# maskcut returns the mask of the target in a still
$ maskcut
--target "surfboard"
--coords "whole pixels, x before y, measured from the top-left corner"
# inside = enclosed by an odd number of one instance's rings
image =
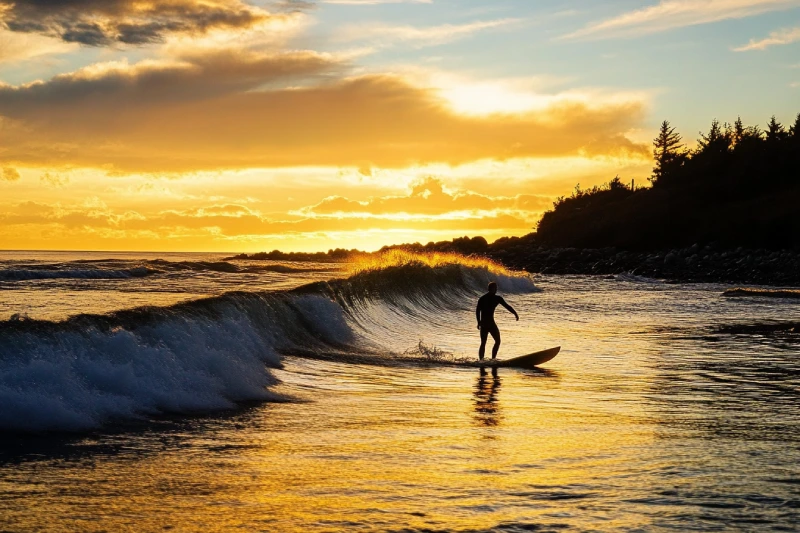
[[[555,347],[550,349],[533,353],[510,359],[503,360],[499,359],[486,359],[473,363],[472,366],[481,367],[502,367],[528,369],[534,368],[555,358],[559,352],[561,347]]]

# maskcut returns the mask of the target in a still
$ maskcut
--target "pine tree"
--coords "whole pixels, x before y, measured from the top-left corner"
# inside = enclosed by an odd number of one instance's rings
[[[654,147],[654,156],[656,164],[653,170],[653,174],[649,179],[654,185],[660,180],[669,175],[682,165],[685,158],[685,153],[683,149],[682,138],[666,119],[662,124],[660,130],[658,137],[653,141]]]
[[[800,113],[799,113],[796,118],[795,123],[790,128],[790,135],[796,139],[800,139]]]
[[[742,117],[736,117],[736,122],[733,123],[733,145],[737,146],[742,143],[745,135],[747,135],[747,131],[744,126],[744,122],[742,122]]]
[[[724,131],[719,121],[714,119],[707,134],[700,133],[700,137],[698,140],[698,152],[723,152],[729,149],[733,139],[731,138],[732,132],[726,127]]]
[[[747,127],[746,132],[746,136],[758,140],[763,140],[763,133],[759,126],[757,125],[753,126]]]
[[[768,142],[776,142],[785,139],[788,135],[783,125],[777,121],[775,116],[773,115],[770,121],[767,126],[766,137]]]

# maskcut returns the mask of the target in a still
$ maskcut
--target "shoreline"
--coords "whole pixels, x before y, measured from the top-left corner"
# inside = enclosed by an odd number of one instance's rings
[[[416,244],[393,246],[371,253],[356,250],[309,253],[286,253],[275,251],[269,253],[239,254],[225,260],[247,260],[300,261],[322,263],[344,263],[400,248],[415,253],[454,253],[466,256],[481,257],[496,261],[509,268],[537,274],[570,275],[612,275],[627,274],[675,282],[700,283],[722,283],[792,287],[800,287],[800,250],[751,249],[747,248],[725,249],[710,245],[703,246],[696,244],[689,247],[655,251],[633,251],[614,248],[585,248],[553,247],[537,245],[534,234],[520,238],[502,239],[490,245],[480,237],[458,239],[425,245]]]
[[[574,275],[607,275],[628,274],[677,282],[704,283],[724,283],[781,286],[800,286],[800,252],[737,248],[733,250],[715,250],[708,246],[702,247],[695,245],[687,248],[652,252],[634,252],[608,248],[600,249],[548,248],[544,247],[490,251],[487,255],[509,267],[539,274]]]

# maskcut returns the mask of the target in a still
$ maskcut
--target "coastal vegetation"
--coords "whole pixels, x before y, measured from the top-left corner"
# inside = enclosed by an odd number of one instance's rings
[[[681,137],[667,121],[663,122],[658,136],[654,141],[655,166],[650,177],[651,186],[635,189],[616,177],[605,185],[584,190],[578,186],[570,196],[559,198],[538,224],[535,240],[543,246],[590,248],[614,247],[627,250],[652,251],[708,244],[729,249],[737,247],[783,249],[800,248],[800,114],[788,130],[773,117],[763,131],[757,126],[745,126],[739,118],[732,125],[713,121],[708,132],[701,134],[695,149],[687,149]]]

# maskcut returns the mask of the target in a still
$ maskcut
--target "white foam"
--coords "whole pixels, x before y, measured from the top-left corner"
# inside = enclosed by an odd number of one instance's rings
[[[0,429],[16,431],[84,430],[98,427],[112,419],[131,418],[168,413],[202,412],[231,408],[243,400],[268,400],[276,397],[269,389],[276,381],[269,368],[281,364],[276,350],[305,341],[346,343],[351,337],[340,306],[321,296],[303,296],[286,302],[249,297],[249,301],[223,301],[212,304],[214,313],[176,313],[137,325],[121,326],[107,332],[93,326],[78,330],[29,327],[6,333],[0,339]],[[300,314],[298,322],[288,310],[290,306]]]

